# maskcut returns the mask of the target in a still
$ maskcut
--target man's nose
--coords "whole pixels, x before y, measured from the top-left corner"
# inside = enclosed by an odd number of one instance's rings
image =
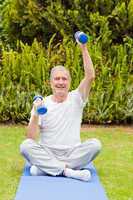
[[[63,82],[63,79],[59,79],[59,83],[62,84],[63,84],[64,80]]]

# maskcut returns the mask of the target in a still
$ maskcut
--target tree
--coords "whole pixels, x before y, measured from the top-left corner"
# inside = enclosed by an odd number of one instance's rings
[[[57,41],[63,37],[67,36],[72,39],[74,32],[78,30],[82,30],[91,35],[95,38],[99,39],[104,43],[102,44],[108,46],[112,43],[122,43],[124,37],[133,37],[133,0],[89,0],[91,1],[83,0],[76,0],[72,1],[56,0],[55,1],[47,0],[43,1],[43,0],[6,0],[2,9],[2,22],[3,32],[9,43],[14,42],[17,40],[21,40],[30,44],[33,42],[34,38],[37,38],[37,40],[42,42],[44,45],[47,44],[53,33],[57,32]]]

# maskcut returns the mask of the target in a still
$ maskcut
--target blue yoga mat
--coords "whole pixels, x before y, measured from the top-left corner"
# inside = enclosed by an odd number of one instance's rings
[[[95,167],[91,164],[87,167],[91,172],[92,174],[92,180],[89,182],[85,182],[78,180],[73,179],[60,176],[56,177],[50,176],[30,176],[29,170],[29,166],[24,167],[24,171],[20,181],[16,195],[15,200],[108,200],[103,187],[102,186],[99,180]]]

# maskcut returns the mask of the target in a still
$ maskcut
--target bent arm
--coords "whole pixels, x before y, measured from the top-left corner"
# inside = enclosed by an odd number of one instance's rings
[[[30,121],[27,128],[27,138],[29,138],[35,140],[37,136],[38,132],[39,125],[38,127],[39,116],[36,111],[38,106],[42,105],[43,104],[43,100],[38,99],[34,101],[31,113],[31,116]]]
[[[84,70],[84,77],[80,84],[78,88],[82,96],[83,100],[84,100],[88,97],[90,90],[92,81],[95,79],[95,72],[94,70],[92,61],[90,56],[86,45],[85,44],[81,44],[80,46],[82,53],[83,60]]]
[[[27,129],[27,138],[29,138],[35,140],[37,136],[38,130],[38,116],[34,115],[32,115],[29,123]]]

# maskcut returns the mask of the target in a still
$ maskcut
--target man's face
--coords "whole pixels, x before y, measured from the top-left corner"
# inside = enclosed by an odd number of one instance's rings
[[[54,95],[55,94],[56,96],[60,95],[58,96],[66,96],[69,90],[70,84],[70,78],[67,72],[65,71],[55,71],[52,76],[51,83],[51,87]]]

